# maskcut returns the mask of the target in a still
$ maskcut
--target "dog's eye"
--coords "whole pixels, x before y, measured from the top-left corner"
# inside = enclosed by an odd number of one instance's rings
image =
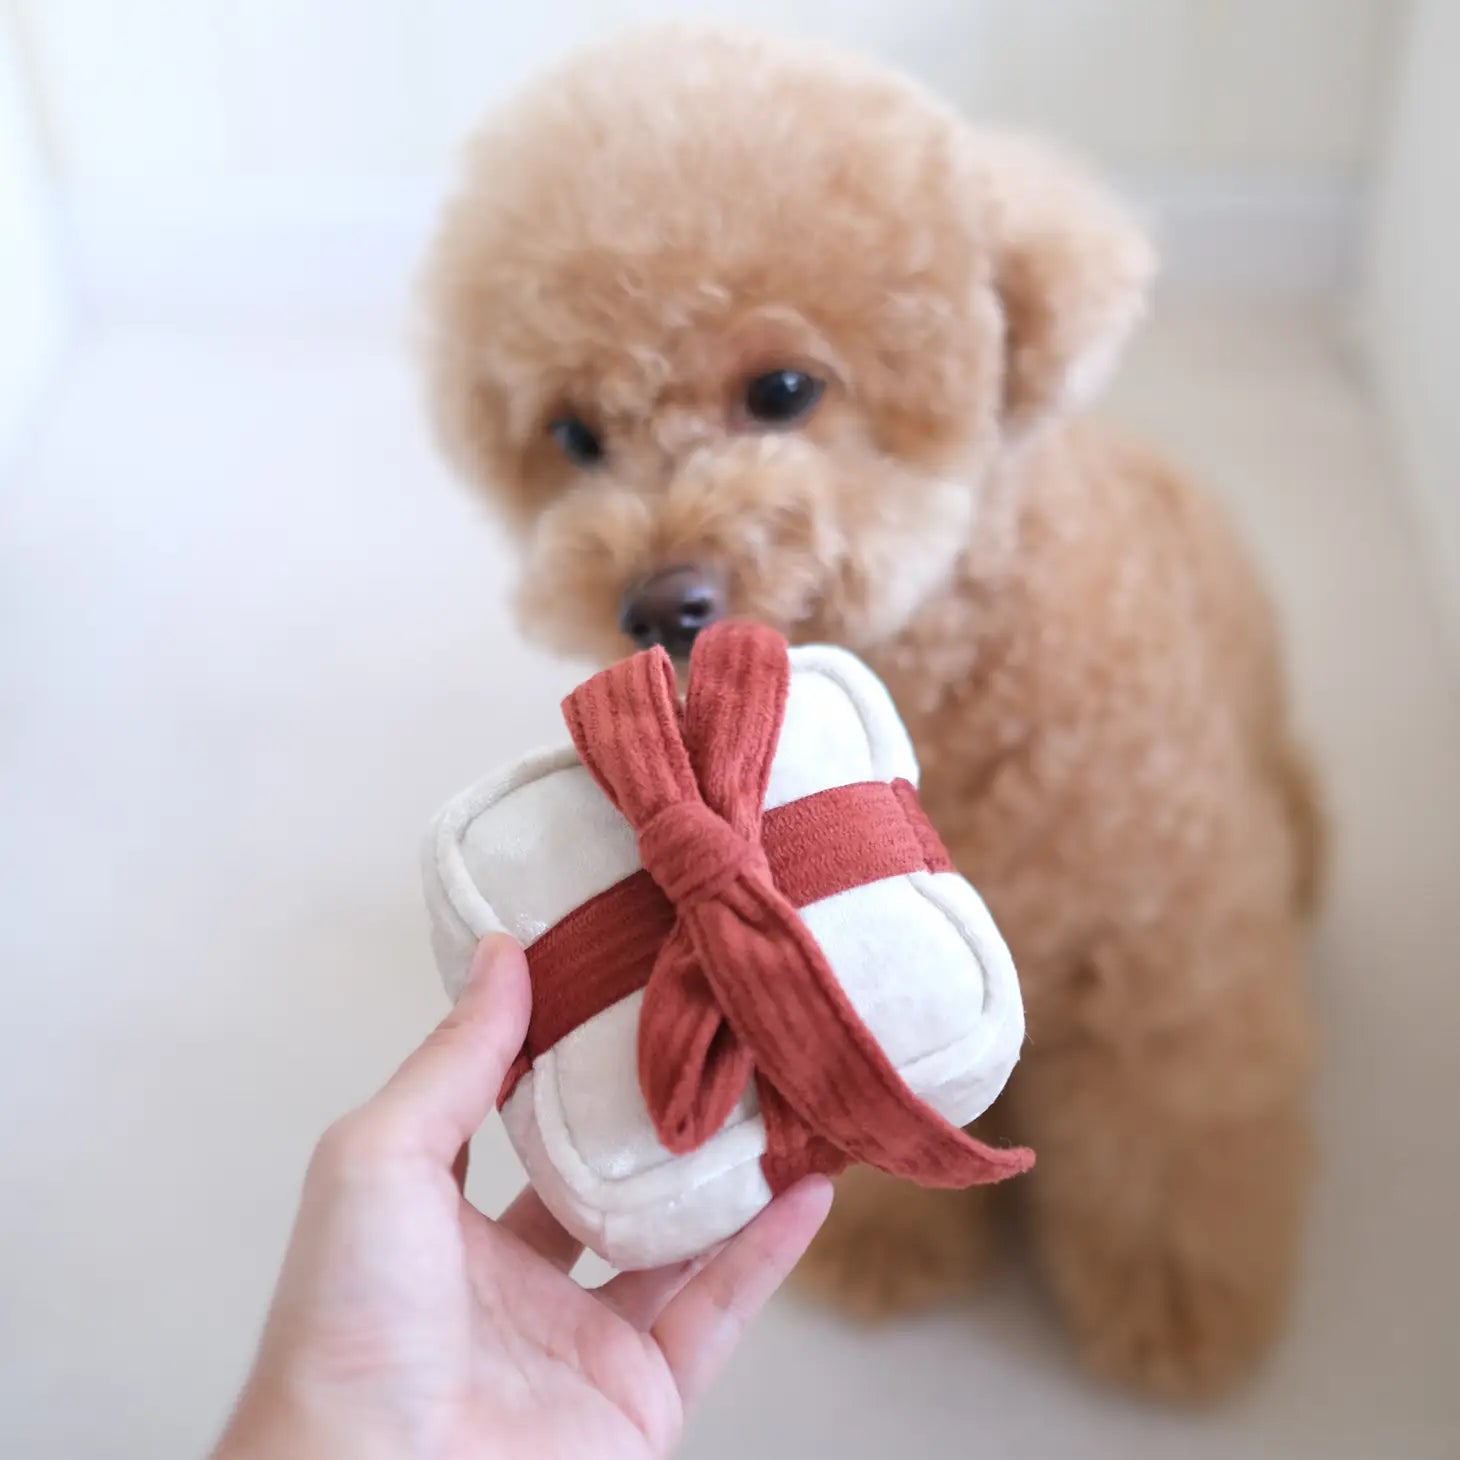
[[[553,420],[548,426],[549,433],[564,455],[576,465],[585,466],[596,465],[604,459],[604,448],[599,436],[578,417],[563,417]]]
[[[751,379],[746,386],[744,405],[746,415],[755,422],[776,426],[792,424],[807,416],[822,396],[824,382],[802,371],[790,369],[770,371]]]

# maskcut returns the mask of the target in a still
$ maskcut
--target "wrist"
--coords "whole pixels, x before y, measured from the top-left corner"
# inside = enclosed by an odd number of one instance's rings
[[[358,1421],[289,1391],[288,1386],[267,1384],[252,1378],[245,1388],[209,1460],[403,1460],[403,1452],[386,1444],[378,1433],[372,1435]]]

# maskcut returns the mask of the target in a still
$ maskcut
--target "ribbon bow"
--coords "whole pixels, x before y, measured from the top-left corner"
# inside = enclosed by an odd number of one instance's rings
[[[813,1171],[836,1173],[853,1159],[930,1186],[957,1187],[996,1181],[1029,1168],[1031,1151],[991,1148],[960,1131],[912,1093],[850,1003],[809,929],[773,880],[761,841],[763,806],[786,703],[790,668],[783,639],[763,626],[730,621],[700,634],[693,650],[687,700],[681,712],[671,662],[662,649],[638,654],[591,679],[565,700],[564,715],[582,762],[636,833],[643,866],[674,908],[674,927],[658,952],[644,995],[638,1034],[638,1079],[660,1141],[675,1154],[696,1149],[722,1126],[754,1078],[768,1139],[762,1168],[774,1191]]]

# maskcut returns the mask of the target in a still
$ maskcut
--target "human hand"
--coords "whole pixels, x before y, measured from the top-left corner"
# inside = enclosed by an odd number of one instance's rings
[[[450,1015],[371,1101],[333,1126],[320,1141],[307,1173],[301,1205],[252,1373],[213,1459],[305,1457],[555,1460],[641,1460],[671,1453],[688,1409],[705,1391],[746,1328],[804,1251],[829,1210],[830,1185],[817,1177],[796,1186],[704,1264],[619,1275],[597,1291],[583,1290],[568,1274],[581,1249],[528,1190],[494,1223],[463,1198],[466,1144],[485,1117],[526,1032],[530,993],[523,954],[510,940],[494,936],[479,947],[466,990]]]

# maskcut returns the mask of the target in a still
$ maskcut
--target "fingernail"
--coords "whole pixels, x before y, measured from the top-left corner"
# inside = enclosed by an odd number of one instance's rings
[[[793,1195],[800,1201],[804,1201],[813,1207],[819,1204],[829,1211],[833,1199],[834,1185],[825,1175],[813,1174],[803,1178],[792,1186],[786,1194]]]
[[[497,932],[486,934],[479,942],[473,957],[467,980],[469,986],[478,983],[490,975],[493,969],[497,968],[505,957],[521,957],[522,953],[518,944],[508,934]]]

